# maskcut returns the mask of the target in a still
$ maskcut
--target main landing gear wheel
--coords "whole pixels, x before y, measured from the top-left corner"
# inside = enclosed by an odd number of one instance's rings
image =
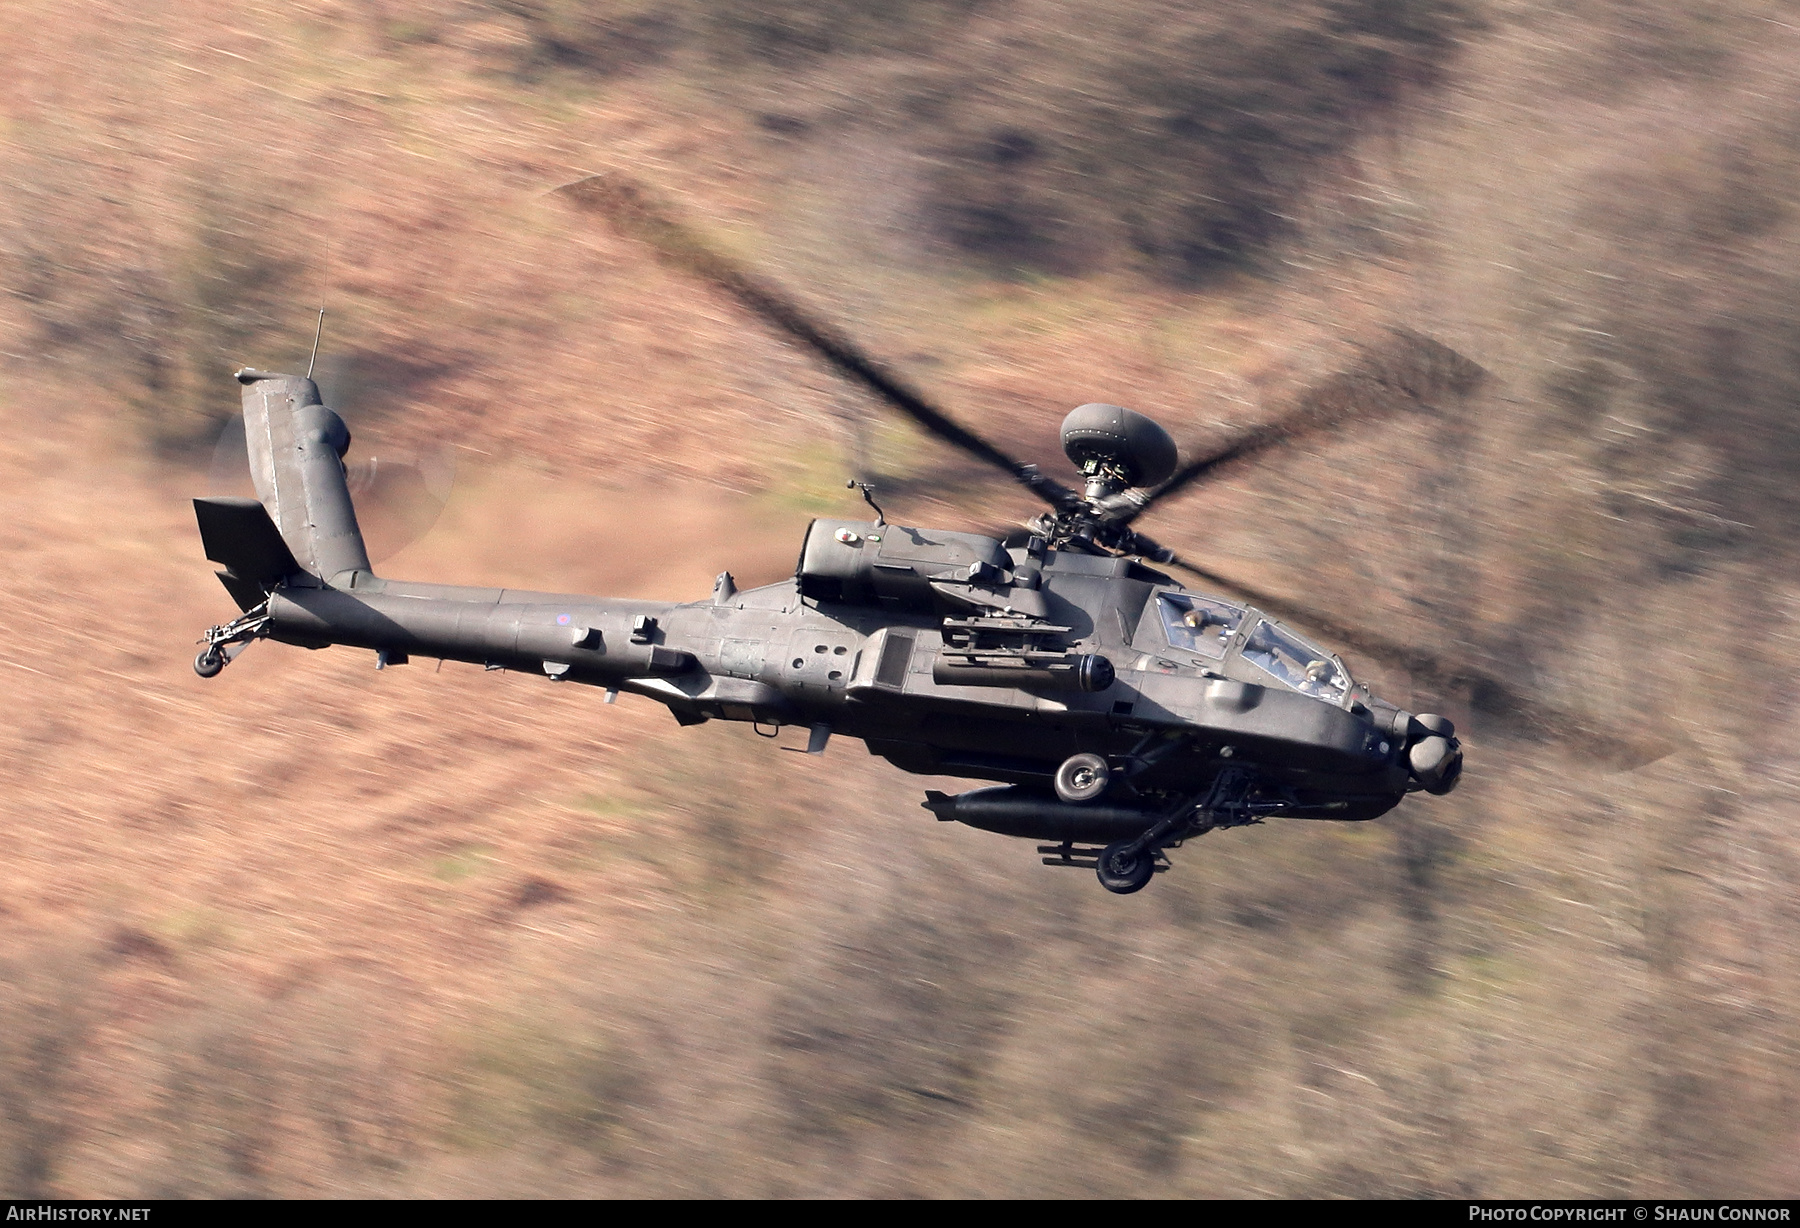
[[[1151,879],[1155,870],[1155,853],[1147,848],[1131,851],[1132,841],[1121,841],[1108,846],[1099,855],[1096,868],[1098,878],[1102,886],[1113,893],[1128,894],[1141,890]]]
[[[1104,793],[1110,782],[1110,770],[1105,759],[1097,754],[1084,752],[1073,755],[1061,764],[1054,777],[1054,787],[1057,794],[1065,803],[1079,804],[1093,801]]]
[[[227,662],[225,657],[217,648],[209,647],[198,654],[194,660],[193,666],[196,673],[202,678],[209,679],[218,675],[224,668]]]

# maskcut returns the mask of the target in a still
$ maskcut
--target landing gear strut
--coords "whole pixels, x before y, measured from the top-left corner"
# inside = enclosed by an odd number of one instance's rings
[[[1255,778],[1247,771],[1230,767],[1221,772],[1202,797],[1178,803],[1136,838],[1111,844],[1099,853],[1095,869],[1102,887],[1117,894],[1129,894],[1143,889],[1155,872],[1158,857],[1165,846],[1216,828],[1258,822],[1257,805],[1248,799]]]

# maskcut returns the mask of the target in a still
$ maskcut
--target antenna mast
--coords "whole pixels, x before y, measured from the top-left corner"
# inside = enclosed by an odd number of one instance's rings
[[[307,371],[307,378],[311,379],[316,361],[322,334],[323,321],[325,316],[325,309],[323,305],[319,310],[315,338]]]

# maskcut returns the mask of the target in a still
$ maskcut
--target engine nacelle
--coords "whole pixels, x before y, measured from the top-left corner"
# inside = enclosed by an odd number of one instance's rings
[[[981,535],[876,524],[866,521],[817,519],[807,528],[797,572],[801,595],[821,601],[902,609],[930,610],[933,605],[932,580],[981,581],[998,577],[1011,566],[1011,559],[998,539]]]

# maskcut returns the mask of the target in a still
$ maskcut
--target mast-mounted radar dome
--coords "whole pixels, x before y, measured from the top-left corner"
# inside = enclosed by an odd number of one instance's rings
[[[1171,436],[1151,418],[1120,406],[1102,403],[1090,403],[1078,407],[1068,414],[1061,426],[1061,441],[1068,458],[1090,478],[1109,477],[1128,487],[1155,486],[1172,476],[1177,464],[1177,447]]]

